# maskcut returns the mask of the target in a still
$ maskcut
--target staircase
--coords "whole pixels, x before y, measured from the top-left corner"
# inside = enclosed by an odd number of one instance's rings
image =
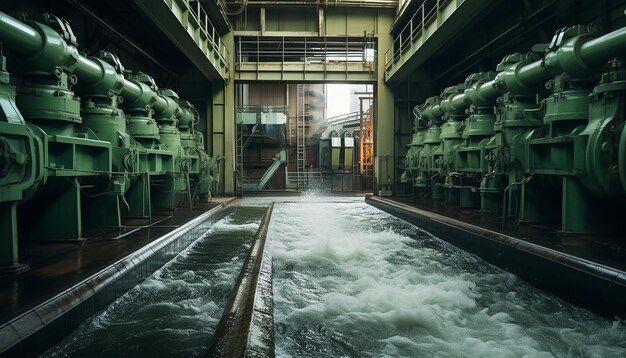
[[[267,169],[259,180],[257,180],[246,178],[243,182],[243,186],[245,190],[258,190],[271,189],[271,185],[270,181],[274,175],[278,170],[280,166],[286,163],[286,149],[282,149],[274,158],[269,168]]]

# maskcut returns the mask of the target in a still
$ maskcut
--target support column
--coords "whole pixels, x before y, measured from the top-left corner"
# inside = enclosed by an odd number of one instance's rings
[[[375,163],[374,178],[375,184],[374,189],[376,195],[392,195],[393,185],[395,179],[394,126],[394,95],[391,88],[386,85],[384,80],[385,68],[385,62],[384,53],[389,49],[392,44],[393,38],[387,29],[391,28],[393,19],[393,14],[380,11],[378,17],[377,78],[375,96],[376,115],[374,125],[375,157]]]
[[[7,268],[12,268],[17,263],[18,253],[17,230],[17,204],[16,200],[11,202],[4,202],[0,203],[0,268],[6,269]]]
[[[212,91],[212,108],[210,128],[211,142],[210,154],[215,158],[224,157],[225,159],[219,162],[220,172],[220,180],[217,189],[217,193],[221,195],[234,195],[235,145],[236,131],[234,115],[234,82],[230,77],[227,81],[223,82],[214,81],[211,85]],[[222,41],[231,51],[231,56],[228,60],[230,68],[234,68],[234,37],[232,32],[222,36]]]

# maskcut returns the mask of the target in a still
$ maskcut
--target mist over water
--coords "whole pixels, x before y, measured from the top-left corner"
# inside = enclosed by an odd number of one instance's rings
[[[216,223],[203,235],[173,260],[117,300],[101,313],[84,323],[58,346],[51,349],[43,356],[56,357],[117,357],[121,356],[138,357],[196,357],[205,355],[212,335],[220,319],[229,295],[250,245],[250,240],[254,235],[265,211],[263,207],[238,208],[231,214]]]
[[[274,262],[274,296],[277,357],[601,357],[626,357],[626,329],[624,322],[604,318],[560,300],[529,285],[514,276],[440,240],[401,220],[363,203],[362,199],[306,196],[301,198],[280,198],[274,209],[268,235]]]

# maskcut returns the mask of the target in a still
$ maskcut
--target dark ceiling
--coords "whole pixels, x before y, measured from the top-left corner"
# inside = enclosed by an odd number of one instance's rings
[[[430,74],[432,86],[439,92],[448,86],[464,82],[465,78],[473,72],[494,70],[496,66],[505,55],[517,52],[526,53],[536,44],[549,42],[556,31],[562,27],[581,24],[595,24],[601,32],[609,31],[626,25],[626,17],[624,13],[626,0],[520,0],[518,1],[494,1],[494,6],[480,16],[471,20],[469,25],[456,35],[455,40],[445,44],[421,66],[419,72]]]

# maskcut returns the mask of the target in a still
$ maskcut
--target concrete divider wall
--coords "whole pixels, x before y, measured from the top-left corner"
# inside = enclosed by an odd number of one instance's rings
[[[5,357],[22,357],[39,355],[59,342],[69,335],[84,321],[109,305],[171,260],[211,227],[214,223],[229,214],[233,209],[222,205],[199,216],[178,228],[125,257],[86,279],[0,327],[0,356]]]
[[[622,271],[502,234],[440,215],[405,205],[391,200],[375,197],[367,197],[366,202],[371,205],[407,221],[432,234],[464,250],[475,254],[490,263],[513,273],[539,288],[578,305],[610,317],[626,317],[626,274]]]
[[[239,276],[231,292],[229,300],[209,346],[208,357],[215,358],[248,357],[257,357],[270,358],[275,357],[273,312],[272,275],[272,260],[270,254],[266,252],[267,232],[273,208],[273,203],[268,208],[256,234],[252,242],[250,250],[245,259]]]

